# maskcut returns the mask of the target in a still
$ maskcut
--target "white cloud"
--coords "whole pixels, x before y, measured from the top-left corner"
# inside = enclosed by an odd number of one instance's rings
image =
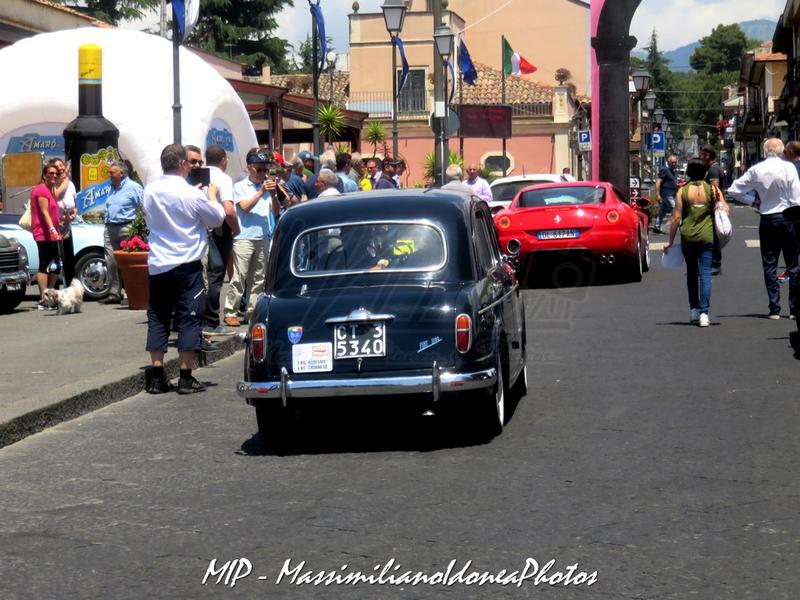
[[[648,44],[653,29],[657,31],[659,50],[668,51],[694,42],[710,34],[713,28],[721,24],[730,24],[759,19],[766,19],[776,22],[782,13],[787,0],[674,0],[670,1],[658,0],[643,0],[633,18],[631,26],[631,34],[637,38],[639,49]]]

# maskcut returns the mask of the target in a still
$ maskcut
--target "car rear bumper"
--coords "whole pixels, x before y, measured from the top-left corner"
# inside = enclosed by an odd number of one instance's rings
[[[253,400],[281,398],[284,403],[290,398],[311,398],[378,395],[431,394],[436,401],[441,393],[465,391],[493,387],[497,379],[496,369],[492,368],[466,373],[457,373],[435,367],[427,372],[416,371],[409,373],[378,375],[374,374],[362,377],[339,377],[331,376],[309,379],[292,379],[284,366],[280,380],[255,382],[241,381],[237,384],[237,393],[251,404]]]

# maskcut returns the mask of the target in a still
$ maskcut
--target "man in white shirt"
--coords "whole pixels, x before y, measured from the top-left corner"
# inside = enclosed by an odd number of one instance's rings
[[[489,184],[486,180],[479,176],[479,169],[477,163],[470,163],[467,172],[467,179],[465,183],[472,189],[475,195],[487,202],[491,201],[493,198]]]
[[[162,178],[148,185],[144,191],[143,207],[149,232],[148,240],[150,247],[148,262],[150,297],[147,311],[148,327],[146,349],[150,352],[152,371],[145,389],[150,393],[163,393],[171,390],[163,364],[173,316],[177,328],[180,376],[177,389],[179,395],[204,391],[206,387],[191,376],[191,367],[195,351],[201,348],[201,331],[205,302],[201,260],[205,253],[208,239],[207,228],[220,226],[224,217],[223,207],[217,202],[208,199],[203,192],[185,182],[190,169],[184,147],[175,143],[165,147],[161,154]]]
[[[797,255],[800,245],[795,224],[783,217],[783,210],[794,205],[800,205],[800,181],[795,165],[783,159],[784,146],[780,138],[769,138],[763,144],[765,160],[754,165],[728,187],[728,194],[744,202],[751,203],[746,193],[754,190],[760,199],[758,210],[761,216],[759,227],[760,250],[765,283],[769,301],[769,319],[780,320],[780,288],[777,276],[778,257],[782,251],[790,279],[789,302],[789,319],[795,318],[797,314],[796,300],[798,279],[798,268]]]
[[[270,238],[275,222],[275,218],[280,212],[280,205],[277,198],[275,180],[266,176],[272,159],[265,151],[255,148],[248,152],[246,160],[248,176],[233,186],[233,201],[235,205],[241,231],[233,240],[233,273],[223,307],[225,325],[232,327],[239,327],[242,321],[249,321],[255,307],[256,300],[264,288],[266,264]],[[247,285],[248,293],[247,305],[244,315],[239,314],[238,310]]]
[[[225,219],[221,226],[213,229],[210,234],[206,265],[208,295],[204,317],[204,333],[213,335],[227,332],[220,324],[220,295],[228,263],[232,253],[234,237],[240,233],[239,224],[233,199],[233,182],[226,172],[228,161],[226,152],[220,145],[211,145],[206,150],[206,164],[209,170],[210,182],[207,196],[221,203],[225,214]]]

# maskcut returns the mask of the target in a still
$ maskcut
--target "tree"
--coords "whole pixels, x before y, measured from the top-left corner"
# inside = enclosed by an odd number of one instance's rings
[[[287,57],[287,48],[292,47],[287,41],[273,35],[278,26],[274,16],[283,9],[285,5],[293,6],[293,0],[201,0],[199,21],[194,31],[188,40],[190,44],[219,56],[228,57],[245,64],[245,72],[259,73],[265,63],[270,65],[275,73],[285,73],[291,69]]]
[[[320,133],[325,141],[332,143],[338,139],[345,127],[345,118],[344,114],[339,107],[329,104],[319,106],[319,112],[318,110]]]
[[[670,122],[675,121],[675,95],[666,92],[674,90],[675,77],[669,66],[669,61],[658,48],[658,37],[655,28],[651,34],[649,45],[645,47],[648,55],[641,66],[651,75],[651,87],[657,95],[657,106],[663,109]]]
[[[372,121],[367,125],[364,137],[365,141],[373,145],[373,158],[377,153],[377,145],[385,140],[386,136],[386,133],[382,123],[378,121]]]
[[[730,25],[719,25],[713,29],[711,34],[700,40],[700,45],[690,57],[690,66],[699,73],[713,73],[738,71],[740,64],[740,58],[751,43],[737,23]]]
[[[122,21],[140,19],[148,11],[160,5],[160,0],[84,0],[79,2],[62,0],[54,0],[55,2],[69,6],[69,7],[116,26]]]
[[[298,73],[312,73],[313,69],[313,44],[311,34],[307,34],[306,38],[300,44],[294,59],[293,70]],[[326,36],[327,46],[327,52],[334,50],[332,38]],[[317,59],[321,61],[321,56]]]

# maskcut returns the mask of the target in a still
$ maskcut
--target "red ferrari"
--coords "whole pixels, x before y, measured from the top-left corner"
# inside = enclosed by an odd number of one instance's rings
[[[528,186],[519,191],[508,208],[497,213],[494,218],[502,249],[518,261],[521,273],[529,273],[532,261],[547,258],[572,259],[587,258],[622,271],[629,280],[641,281],[643,272],[649,270],[650,263],[648,229],[649,225],[648,200],[631,201],[610,183],[597,181],[578,181]]]

